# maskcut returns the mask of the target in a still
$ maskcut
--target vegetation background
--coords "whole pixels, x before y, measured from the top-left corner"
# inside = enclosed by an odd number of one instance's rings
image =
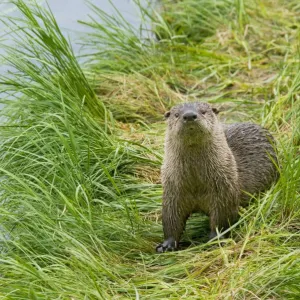
[[[143,23],[137,31],[116,11],[114,16],[107,15],[98,7],[90,6],[99,18],[83,24],[94,29],[83,43],[91,50],[84,65],[79,64],[68,41],[63,35],[50,11],[21,0],[11,0],[22,14],[22,19],[9,18],[2,21],[10,28],[14,46],[6,46],[6,64],[14,68],[14,72],[1,76],[0,85],[5,109],[1,111],[0,152],[0,299],[287,299],[299,299],[300,295],[300,98],[299,46],[300,28],[300,6],[298,0],[200,0],[164,1],[158,6],[143,6],[136,1]],[[249,208],[241,210],[241,220],[231,229],[231,237],[221,245],[217,241],[208,243],[208,224],[206,216],[195,215],[189,221],[183,241],[192,244],[183,251],[158,255],[154,250],[156,244],[162,240],[160,166],[162,158],[164,129],[163,112],[176,103],[196,100],[209,102],[221,109],[221,119],[227,122],[253,121],[269,128],[278,142],[281,178],[270,191],[256,199]]]

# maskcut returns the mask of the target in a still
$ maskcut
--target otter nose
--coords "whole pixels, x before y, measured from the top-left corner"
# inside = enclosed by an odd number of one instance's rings
[[[183,115],[183,119],[186,121],[195,121],[193,120],[197,119],[197,114],[194,112],[187,112]]]

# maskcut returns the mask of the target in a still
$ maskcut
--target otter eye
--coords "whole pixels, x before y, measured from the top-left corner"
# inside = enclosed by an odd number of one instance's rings
[[[204,115],[206,114],[206,111],[201,111],[201,114]]]
[[[175,117],[178,118],[179,117],[179,113],[175,113]]]

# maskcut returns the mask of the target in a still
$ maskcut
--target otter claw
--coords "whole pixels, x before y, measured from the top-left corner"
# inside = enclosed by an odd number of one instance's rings
[[[156,247],[156,252],[161,253],[169,251],[175,251],[177,248],[177,244],[174,238],[170,238],[166,240],[162,243],[160,244]]]
[[[209,241],[210,241],[215,238],[218,237],[219,240],[225,239],[228,235],[228,232],[227,234],[221,233],[218,234],[216,231],[211,231],[209,235]]]
[[[211,240],[215,238],[216,236],[217,238],[217,232],[215,231],[211,231],[209,235],[209,240]]]

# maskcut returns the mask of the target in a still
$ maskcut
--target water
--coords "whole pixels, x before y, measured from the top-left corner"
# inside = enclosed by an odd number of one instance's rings
[[[58,24],[65,35],[69,36],[72,40],[76,40],[78,37],[78,32],[85,32],[90,29],[78,23],[77,20],[88,21],[90,16],[94,16],[85,0],[48,0],[48,4],[54,15]],[[136,8],[132,0],[112,0],[113,5],[121,12],[125,19],[135,26],[138,27],[140,23],[136,9]],[[13,5],[4,1],[0,1],[0,19],[2,15],[18,16],[20,15]],[[101,8],[101,9],[109,14],[113,14],[114,10],[109,0],[90,0],[90,2]],[[79,50],[79,46],[73,43],[73,47],[75,52]],[[46,1],[39,1],[44,7],[47,6]],[[3,29],[4,25],[0,23],[0,33]]]
[[[78,20],[87,21],[89,20],[89,15],[93,17],[93,15],[85,0],[48,0],[48,3],[62,31],[69,39],[76,54],[79,55],[82,47],[78,43],[81,34],[89,31],[90,29],[77,22]],[[112,2],[115,6],[122,14],[126,20],[136,27],[140,25],[138,14],[134,5],[131,0],[112,0]],[[15,7],[6,1],[0,0],[0,16],[7,15],[17,17],[21,14],[13,8]],[[109,14],[113,14],[114,10],[109,1],[110,0],[91,0],[91,2],[96,5]],[[2,66],[0,60],[0,74],[3,74],[7,72],[7,68]],[[4,25],[0,22],[0,36],[4,29]],[[44,6],[46,6],[45,1],[38,1]],[[0,55],[4,53],[3,49],[0,48]],[[9,38],[7,42],[9,43]],[[1,110],[1,103],[0,108]]]

